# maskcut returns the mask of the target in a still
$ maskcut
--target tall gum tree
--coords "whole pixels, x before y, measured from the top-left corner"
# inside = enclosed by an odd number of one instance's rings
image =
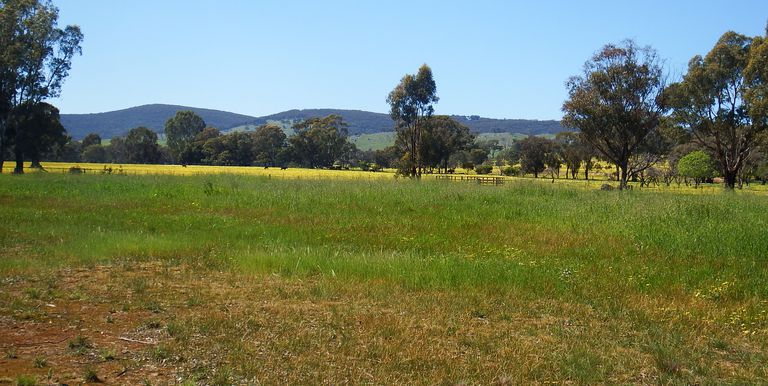
[[[59,96],[63,81],[68,75],[73,57],[82,52],[80,44],[84,36],[77,25],[67,26],[63,29],[57,28],[58,10],[50,1],[32,0],[0,0],[0,155],[4,154],[7,144],[7,131],[9,123],[23,118],[13,116],[21,112],[20,106],[37,104],[48,98]],[[23,167],[16,166],[14,173],[23,173]],[[4,158],[0,156],[0,173]]]
[[[768,125],[768,47],[765,37],[750,37],[729,31],[720,38],[710,52],[703,57],[697,55],[690,60],[687,73],[680,82],[670,85],[666,91],[669,104],[673,109],[672,120],[690,133],[696,142],[714,154],[718,168],[724,179],[726,189],[733,190],[739,175],[750,156],[757,148],[761,135],[765,135]]]
[[[436,92],[436,87],[431,68],[424,63],[419,69],[416,75],[406,74],[388,96],[387,101],[391,108],[390,115],[395,124],[398,142],[403,145],[403,157],[401,161],[407,163],[403,169],[408,171],[410,177],[420,178],[424,165],[422,157],[423,124],[434,112],[433,104],[439,101]]]
[[[583,139],[593,146],[595,150],[608,160],[615,164],[619,170],[620,189],[625,189],[631,170],[631,160],[648,145],[649,136],[657,130],[663,113],[662,105],[660,101],[664,87],[664,80],[662,67],[655,50],[649,47],[638,47],[633,40],[626,40],[620,45],[608,44],[595,54],[585,65],[583,74],[569,79],[567,83],[569,98],[563,105],[564,116],[563,125],[580,129]]]
[[[183,159],[182,155],[192,143],[196,135],[202,131],[206,126],[205,120],[192,111],[187,110],[177,112],[174,116],[166,121],[164,128],[167,144],[176,162],[184,163],[192,161]]]

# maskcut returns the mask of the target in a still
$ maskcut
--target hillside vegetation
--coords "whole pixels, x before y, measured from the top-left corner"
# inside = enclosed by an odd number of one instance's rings
[[[393,122],[387,114],[355,110],[329,109],[316,109],[292,110],[261,117],[256,117],[215,110],[173,105],[151,104],[116,111],[92,114],[61,114],[61,122],[74,139],[81,139],[90,133],[97,133],[103,138],[110,138],[125,135],[129,130],[139,126],[147,127],[162,135],[165,122],[178,111],[191,110],[203,118],[208,125],[224,131],[234,130],[247,130],[266,123],[278,123],[286,127],[312,117],[322,117],[333,114],[342,116],[349,127],[349,135],[371,134],[392,131],[394,126]],[[466,125],[475,132],[513,133],[530,134],[554,134],[564,130],[558,121],[543,121],[516,119],[496,119],[476,117],[453,116],[453,118]]]

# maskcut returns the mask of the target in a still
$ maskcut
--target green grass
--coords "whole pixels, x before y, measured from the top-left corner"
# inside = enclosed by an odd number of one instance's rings
[[[350,141],[356,145],[359,150],[382,150],[390,146],[394,145],[396,136],[394,132],[382,132],[380,133],[363,134],[352,136],[350,137]]]
[[[320,274],[368,280],[385,279],[416,288],[515,287],[537,294],[581,294],[586,297],[609,288],[658,293],[682,290],[692,293],[724,281],[734,281],[725,297],[768,296],[764,266],[768,244],[765,234],[768,204],[763,196],[732,194],[698,196],[656,192],[611,193],[544,186],[523,181],[499,189],[449,183],[294,181],[228,176],[179,177],[75,176],[31,175],[22,177],[3,176],[0,198],[4,210],[0,215],[0,246],[5,257],[0,264],[0,270],[105,262],[117,259],[191,259],[232,266],[240,270],[303,276]],[[562,271],[571,271],[569,282],[563,280]]]
[[[465,380],[509,379],[515,383],[557,381],[581,383],[760,383],[765,381],[768,340],[768,201],[763,194],[729,193],[698,195],[659,191],[607,192],[518,179],[498,188],[446,182],[281,180],[241,176],[77,176],[38,174],[0,177],[0,276],[34,275],[63,268],[148,261],[189,264],[260,278],[279,277],[288,284],[273,296],[312,302],[366,302],[354,309],[331,305],[326,320],[344,359],[363,346],[372,357],[395,361],[392,367],[370,370],[381,380],[392,374],[430,374],[432,382],[459,381],[456,371],[479,371]],[[461,358],[459,370],[437,371],[453,363],[439,355],[428,362],[403,362],[390,355],[413,331],[400,316],[389,316],[391,307],[433,319],[439,331],[436,346],[507,360],[487,373],[471,358]],[[206,320],[159,322],[174,339],[195,335],[184,329],[187,325],[223,336],[242,323],[230,318],[219,324],[207,324]],[[370,307],[384,307],[373,334],[365,339],[355,330]],[[317,347],[327,340],[299,331],[283,336],[286,347]],[[152,280],[138,277],[125,280],[123,287],[137,297],[151,299]],[[205,299],[205,294],[187,293],[176,302],[195,310]],[[260,374],[254,363],[225,368],[227,374]],[[44,288],[24,291],[26,303],[47,295]],[[516,356],[501,355],[511,336],[516,336]],[[306,326],[301,316],[288,313],[287,326]],[[139,306],[160,316],[168,306],[155,303],[157,307]],[[323,367],[310,356],[294,366]],[[228,366],[250,349],[233,349]],[[482,321],[495,323],[493,330],[483,330]],[[243,345],[240,334],[232,337],[232,345]]]

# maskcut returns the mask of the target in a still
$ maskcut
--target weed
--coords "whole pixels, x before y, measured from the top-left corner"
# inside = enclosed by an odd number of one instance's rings
[[[171,356],[171,350],[166,346],[161,344],[154,347],[151,351],[151,356],[155,361],[162,362],[170,358]]]
[[[38,288],[32,287],[26,287],[24,291],[30,299],[37,300],[41,299],[41,292]]]
[[[6,358],[9,359],[16,359],[18,358],[17,351],[15,347],[11,346],[11,347],[6,348],[4,352]]]
[[[68,348],[72,351],[80,355],[84,354],[87,349],[93,348],[92,344],[85,336],[79,335],[68,342]]]
[[[84,370],[83,377],[84,381],[88,383],[98,383],[102,382],[95,370],[89,367]]]
[[[35,377],[27,375],[18,375],[16,379],[16,385],[19,386],[35,386],[37,385],[37,381]]]
[[[158,320],[154,319],[150,319],[144,323],[144,327],[147,329],[160,329],[162,326],[162,322]]]
[[[33,364],[35,368],[44,368],[48,366],[48,363],[46,358],[41,356],[36,356],[34,359]]]
[[[102,361],[113,361],[117,359],[117,358],[116,354],[112,351],[108,350],[105,350],[101,352],[100,356]]]

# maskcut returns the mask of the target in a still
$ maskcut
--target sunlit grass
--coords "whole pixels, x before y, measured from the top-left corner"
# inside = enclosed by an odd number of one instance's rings
[[[161,362],[179,352],[188,358],[216,357],[213,374],[277,382],[287,376],[298,384],[311,379],[398,382],[424,379],[424,383],[493,382],[503,378],[512,382],[635,383],[764,383],[768,343],[768,216],[768,202],[763,194],[726,193],[696,194],[649,190],[603,192],[581,181],[556,183],[513,178],[501,188],[437,181],[302,178],[284,179],[227,173],[190,176],[31,173],[24,176],[0,175],[0,277],[35,277],[78,267],[114,270],[109,291],[96,276],[91,288],[77,292],[77,299],[107,299],[115,307],[160,315],[140,324],[172,325],[173,341],[147,356]],[[40,286],[1,295],[0,310],[17,318],[40,318],[37,303],[56,295]],[[136,264],[192,267],[188,284],[159,269],[137,277]],[[255,340],[243,340],[247,330]],[[225,310],[207,305],[228,305]]]

